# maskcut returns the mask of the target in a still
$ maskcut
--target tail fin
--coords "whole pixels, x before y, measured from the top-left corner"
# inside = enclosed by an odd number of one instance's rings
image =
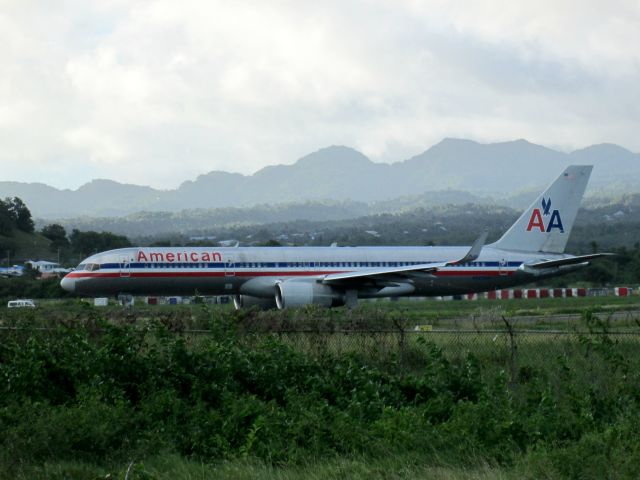
[[[502,237],[491,246],[499,249],[534,252],[563,253],[567,243],[578,209],[592,170],[593,166],[569,166],[524,212],[520,217]]]

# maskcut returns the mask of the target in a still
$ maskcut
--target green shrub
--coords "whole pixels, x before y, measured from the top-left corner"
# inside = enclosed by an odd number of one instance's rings
[[[255,458],[273,465],[305,463],[309,458],[378,458],[394,455],[411,456],[425,462],[465,465],[472,461],[511,466],[576,478],[606,476],[613,464],[617,475],[630,477],[639,459],[640,376],[633,356],[622,354],[619,345],[607,337],[586,338],[572,353],[535,364],[521,364],[517,383],[503,369],[485,365],[469,352],[450,359],[433,343],[419,341],[412,345],[411,362],[404,371],[397,362],[384,366],[370,349],[343,354],[295,348],[274,336],[242,333],[246,313],[211,311],[203,305],[198,322],[207,322],[213,333],[205,337],[182,335],[160,320],[131,325],[103,321],[95,315],[88,323],[72,322],[51,331],[6,331],[0,344],[0,460],[3,466],[65,460],[96,462],[122,461],[160,451],[214,463],[222,459]]]

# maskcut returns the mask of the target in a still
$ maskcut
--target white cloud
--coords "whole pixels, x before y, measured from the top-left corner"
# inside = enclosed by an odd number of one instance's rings
[[[640,8],[636,2],[544,1],[530,3],[489,0],[478,2],[359,0],[313,3],[289,1],[113,1],[97,3],[77,0],[56,8],[29,1],[0,6],[0,137],[0,163],[4,179],[33,180],[74,187],[96,176],[169,188],[212,169],[250,173],[270,163],[289,163],[304,154],[330,144],[346,144],[360,149],[375,160],[395,161],[420,152],[447,135],[487,141],[526,138],[535,142],[572,148],[610,140],[637,151],[640,147],[636,127],[640,122],[640,59],[638,23]]]

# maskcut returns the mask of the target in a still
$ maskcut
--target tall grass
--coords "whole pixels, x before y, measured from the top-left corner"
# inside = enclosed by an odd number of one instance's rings
[[[213,479],[238,480],[339,480],[347,479],[364,480],[415,479],[444,480],[487,480],[520,478],[500,467],[482,465],[472,468],[449,466],[431,466],[422,464],[414,459],[408,459],[401,456],[378,459],[364,459],[348,458],[326,459],[297,465],[275,466],[253,459],[237,459],[211,464],[171,454],[150,457],[142,461],[134,461],[108,466],[101,466],[79,462],[65,462],[49,463],[28,467],[12,476],[0,477],[15,480],[37,480],[102,479],[106,478],[138,480],[209,480]]]
[[[571,337],[541,336],[529,343],[494,332],[469,333],[464,347],[447,351],[447,342],[461,340],[452,333],[365,332],[361,330],[330,332],[335,324],[349,325],[366,320],[367,312],[326,314],[314,309],[296,312],[296,323],[312,327],[305,335],[274,330],[279,318],[203,307],[190,313],[185,322],[204,328],[207,334],[185,334],[174,318],[103,319],[95,309],[80,318],[59,319],[49,324],[52,330],[29,330],[34,314],[10,319],[13,329],[0,332],[0,473],[5,477],[42,478],[78,478],[110,475],[133,478],[164,478],[173,469],[176,478],[206,478],[208,474],[234,478],[410,478],[563,477],[572,478],[635,478],[640,461],[640,377],[636,344],[609,334],[608,325],[590,313],[583,314],[584,332]],[[400,318],[377,312],[371,320],[402,327]],[[268,321],[259,330],[256,319]]]

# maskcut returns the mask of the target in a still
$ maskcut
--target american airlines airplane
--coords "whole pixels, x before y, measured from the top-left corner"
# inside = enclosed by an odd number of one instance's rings
[[[107,295],[123,293],[137,295],[170,295],[183,294],[232,295],[236,308],[254,306],[283,309],[313,304],[327,307],[344,305],[354,306],[359,298],[454,295],[500,289],[566,273],[585,266],[593,259],[607,255],[603,253],[575,256],[563,253],[593,166],[569,166],[533,203],[500,239],[493,244],[485,245],[486,231],[469,247],[226,247],[139,247],[118,249],[92,255],[62,279],[61,286],[68,291],[84,295]]]

